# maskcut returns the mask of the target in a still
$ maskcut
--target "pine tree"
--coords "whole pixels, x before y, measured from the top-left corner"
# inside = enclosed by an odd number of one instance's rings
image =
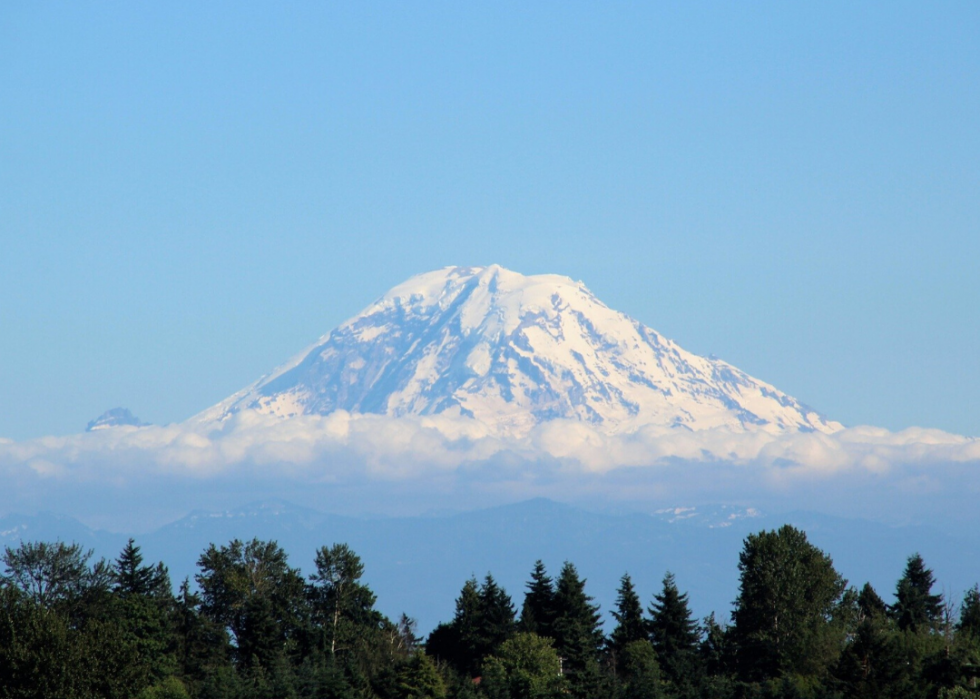
[[[864,619],[876,618],[887,613],[887,606],[871,585],[872,584],[866,582],[858,596],[857,602],[861,618]]]
[[[611,651],[618,658],[625,646],[633,642],[647,639],[647,623],[643,616],[643,609],[639,598],[628,574],[623,574],[617,594],[616,609],[611,612],[617,624],[611,635],[609,645]]]
[[[521,631],[535,634],[545,637],[553,637],[553,624],[555,616],[555,593],[553,581],[547,574],[543,562],[539,559],[535,563],[531,576],[531,580],[526,585],[527,589],[521,613],[520,626]]]
[[[662,591],[654,597],[655,601],[649,610],[651,617],[649,626],[651,639],[657,652],[661,667],[668,678],[676,683],[682,678],[691,678],[695,672],[699,635],[697,624],[693,619],[688,604],[688,596],[679,592],[674,575],[668,571],[664,577]]]
[[[590,664],[594,665],[604,642],[598,606],[592,603],[593,598],[585,594],[585,580],[580,578],[574,565],[566,561],[560,573],[556,587],[555,600],[556,617],[553,625],[556,649],[561,657],[565,659],[565,667],[572,675],[584,673]]]
[[[510,638],[516,633],[515,612],[512,602],[505,590],[498,585],[492,576],[488,572],[479,591],[480,614],[477,619],[476,631],[477,641],[477,651],[481,659],[495,652],[499,646]]]
[[[162,562],[154,566],[143,566],[143,558],[140,547],[135,545],[134,539],[130,538],[112,567],[111,572],[114,591],[123,596],[136,595],[163,597],[169,596],[172,592],[168,570]]]
[[[896,602],[891,608],[891,614],[901,630],[907,630],[913,632],[930,628],[940,620],[943,608],[943,599],[941,594],[934,595],[930,592],[936,580],[931,570],[925,567],[922,557],[917,553],[909,557],[905,570],[897,585],[896,592]]]
[[[966,592],[961,607],[959,620],[956,627],[957,632],[964,634],[976,640],[980,640],[980,586],[976,585]]]

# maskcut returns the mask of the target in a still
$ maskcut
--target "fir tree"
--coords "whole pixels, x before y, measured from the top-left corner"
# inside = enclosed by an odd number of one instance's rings
[[[628,574],[623,574],[617,594],[616,609],[611,612],[617,624],[611,635],[609,646],[614,655],[618,658],[625,646],[633,642],[647,639],[647,623],[643,616],[643,609],[639,598]]]
[[[521,613],[520,626],[521,631],[535,634],[546,637],[553,637],[553,631],[552,627],[555,616],[555,593],[553,581],[547,574],[543,562],[539,559],[535,563],[531,576],[531,580],[526,585],[527,589]]]
[[[650,608],[651,620],[649,626],[651,639],[657,652],[661,667],[668,678],[676,683],[683,677],[692,676],[695,670],[699,637],[698,627],[691,614],[688,604],[688,596],[679,592],[674,575],[668,571],[664,577],[662,591],[654,597],[654,603]]]
[[[498,585],[492,576],[488,572],[479,591],[479,606],[480,612],[477,619],[476,631],[477,639],[477,653],[481,659],[495,652],[498,647],[516,633],[515,612],[512,602],[505,590]]]
[[[134,539],[130,538],[112,567],[111,574],[114,590],[123,596],[132,595],[138,595],[163,597],[171,595],[171,585],[168,571],[162,562],[154,566],[144,566],[140,547],[135,545]]]
[[[976,640],[980,640],[980,586],[976,585],[966,592],[961,607],[959,620],[956,627],[957,632],[964,634]]]
[[[917,553],[908,558],[905,570],[897,585],[896,592],[896,602],[891,608],[891,614],[900,629],[914,632],[930,628],[940,620],[943,608],[943,600],[942,595],[930,593],[935,581],[932,571],[926,567],[921,556]]]
[[[587,693],[595,682],[598,655],[604,643],[598,606],[592,603],[592,598],[585,593],[585,581],[580,578],[574,565],[566,561],[561,571],[556,585],[555,602],[556,618],[553,626],[556,650],[564,660],[564,667],[570,676],[573,691],[577,694]]]
[[[871,585],[870,583],[865,583],[857,599],[858,606],[861,618],[866,619],[879,617],[887,613],[887,606]]]

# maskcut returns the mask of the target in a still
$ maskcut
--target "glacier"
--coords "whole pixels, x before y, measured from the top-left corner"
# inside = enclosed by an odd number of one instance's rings
[[[583,283],[553,274],[526,276],[495,265],[483,267],[449,267],[411,277],[266,376],[191,419],[195,423],[220,423],[245,410],[286,419],[302,415],[325,415],[338,411],[395,417],[441,415],[476,420],[492,435],[521,439],[540,424],[557,419],[582,421],[607,434],[626,434],[649,427],[696,431],[717,429],[778,435],[795,432],[833,433],[844,429],[794,398],[719,359],[694,355],[650,328],[600,302]]]

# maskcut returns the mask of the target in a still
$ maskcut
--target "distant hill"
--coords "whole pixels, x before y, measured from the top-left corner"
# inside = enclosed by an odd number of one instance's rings
[[[170,568],[175,583],[194,574],[196,561],[208,543],[225,543],[233,538],[276,539],[291,555],[291,563],[309,574],[317,547],[345,541],[364,559],[367,582],[378,595],[378,607],[393,617],[403,611],[417,618],[423,631],[452,616],[454,599],[466,578],[492,572],[520,606],[526,580],[535,560],[540,557],[554,574],[565,559],[573,561],[587,580],[587,589],[608,613],[621,575],[628,570],[647,605],[667,569],[675,573],[679,586],[690,594],[693,610],[700,616],[714,610],[725,618],[737,593],[737,562],[743,538],[749,533],[790,523],[806,530],[811,541],[831,554],[839,571],[855,586],[870,581],[889,602],[908,554],[918,551],[935,571],[938,580],[958,603],[964,590],[980,580],[980,537],[956,537],[923,527],[890,527],[861,520],[850,520],[807,513],[769,515],[720,507],[622,515],[600,514],[542,499],[517,504],[446,516],[370,519],[334,516],[279,501],[257,503],[226,512],[196,512],[137,539],[149,560],[163,560]],[[71,518],[43,515],[28,517],[12,515],[0,518],[0,543],[11,545],[22,539],[73,540],[95,549],[98,554],[113,559],[126,541],[125,535],[94,531]]]

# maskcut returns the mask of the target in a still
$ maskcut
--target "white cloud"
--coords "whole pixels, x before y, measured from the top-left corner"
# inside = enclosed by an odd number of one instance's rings
[[[755,498],[793,494],[803,505],[815,497],[838,498],[848,489],[925,496],[943,488],[975,493],[980,485],[980,440],[919,427],[895,432],[873,427],[856,427],[833,434],[795,433],[775,436],[760,432],[736,433],[720,429],[697,432],[650,428],[626,435],[607,435],[581,422],[555,421],[538,426],[525,438],[512,440],[496,437],[474,420],[441,416],[395,418],[339,412],[328,415],[281,419],[250,412],[240,413],[218,425],[186,423],[180,425],[112,428],[89,433],[16,442],[0,440],[0,472],[10,491],[1,506],[16,507],[18,487],[31,487],[41,502],[46,487],[110,486],[120,492],[153,478],[217,489],[217,483],[278,482],[324,487],[364,484],[364,493],[386,488],[391,492],[458,492],[463,487],[515,498],[535,496],[600,497],[609,501],[635,501],[642,498],[723,499],[727,497]]]

